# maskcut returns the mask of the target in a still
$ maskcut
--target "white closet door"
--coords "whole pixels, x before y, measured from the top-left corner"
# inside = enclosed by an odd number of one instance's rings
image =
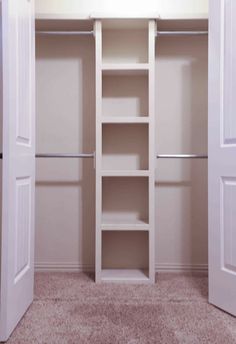
[[[236,0],[210,0],[210,7],[209,76],[209,301],[218,307],[236,316],[236,90]]]
[[[5,342],[33,300],[34,259],[34,220],[35,174],[35,106],[34,102],[35,92],[35,85],[34,66],[35,62],[34,45],[35,36],[34,21],[34,5],[32,0],[2,0],[2,26],[3,76],[2,80],[3,84],[3,162],[2,223],[1,254],[1,277],[0,340]]]

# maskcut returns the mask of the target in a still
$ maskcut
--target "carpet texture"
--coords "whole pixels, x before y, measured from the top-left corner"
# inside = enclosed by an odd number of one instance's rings
[[[236,319],[208,304],[207,299],[208,280],[206,276],[199,274],[159,274],[155,286],[105,284],[97,285],[93,282],[93,276],[80,273],[37,273],[35,283],[35,300],[7,343],[14,344],[154,344],[236,344]]]

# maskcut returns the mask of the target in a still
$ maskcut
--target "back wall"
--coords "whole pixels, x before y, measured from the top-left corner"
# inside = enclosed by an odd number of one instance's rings
[[[95,79],[94,42],[92,37],[58,37],[38,37],[36,50],[37,112],[37,151],[46,153],[55,152],[93,152],[95,148]],[[92,160],[52,159],[37,159],[36,206],[36,268],[43,270],[70,270],[93,269],[94,263],[95,231],[95,198],[94,169]],[[207,153],[207,38],[201,37],[161,38],[157,41],[156,68],[156,153]],[[156,162],[156,267],[159,271],[168,270],[205,270],[207,266],[207,161],[162,160]]]

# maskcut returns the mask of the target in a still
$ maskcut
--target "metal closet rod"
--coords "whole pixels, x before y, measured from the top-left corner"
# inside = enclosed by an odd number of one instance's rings
[[[95,153],[77,154],[72,154],[54,153],[51,153],[47,154],[36,154],[35,157],[38,158],[93,158],[95,157]],[[158,159],[208,159],[208,157],[207,155],[187,154],[160,154],[155,157]],[[3,155],[1,152],[0,154],[0,159],[4,158],[3,157]]]
[[[170,159],[168,158],[173,159],[208,159],[208,156],[206,155],[189,154],[188,154],[160,154],[155,157],[158,159]]]
[[[198,31],[193,30],[189,31],[157,31],[156,34],[157,37],[162,36],[185,36],[204,35],[208,35],[208,31]],[[37,30],[36,33],[38,35],[72,35],[76,36],[83,35],[94,35],[94,31],[93,30],[89,31],[52,31],[46,30],[48,31],[41,30]]]
[[[38,35],[72,35],[76,36],[83,35],[93,35],[94,33],[93,29],[92,31],[51,31],[37,30],[36,33]]]
[[[72,154],[54,153],[51,153],[47,154],[36,154],[35,157],[38,158],[94,158],[95,154],[94,153],[76,154]]]
[[[94,158],[95,154],[96,153],[80,154],[72,154],[54,153],[51,153],[47,154],[35,154],[35,157],[38,158]],[[4,158],[3,157],[3,155],[1,152],[0,154],[0,159]]]
[[[189,31],[157,31],[156,35],[157,37],[162,36],[189,36],[204,35],[208,35],[208,31],[198,31],[193,30]]]

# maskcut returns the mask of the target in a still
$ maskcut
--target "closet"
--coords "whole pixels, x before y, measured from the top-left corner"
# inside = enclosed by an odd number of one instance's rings
[[[93,159],[37,159],[36,207],[36,268],[42,270],[93,270],[96,261],[98,274],[97,280],[102,280],[102,257],[107,271],[114,274],[120,271],[121,276],[113,279],[118,281],[128,279],[128,270],[135,275],[131,280],[146,282],[153,281],[154,271],[198,270],[206,272],[207,254],[207,158],[207,37],[208,24],[206,19],[185,20],[155,19],[155,27],[151,43],[149,23],[150,18],[122,18],[101,18],[100,44],[97,39],[94,20],[79,21],[64,19],[59,20],[37,19],[36,28],[37,136],[37,153],[80,153],[91,154],[96,151],[96,171],[93,165]],[[182,159],[165,158],[165,154],[182,154],[196,154],[201,159]],[[96,227],[95,216],[91,216],[99,207],[97,223]],[[155,239],[148,235],[155,227]],[[99,92],[97,83],[99,78],[102,85]],[[95,243],[96,236],[95,227],[100,232]],[[95,245],[98,253],[95,260]],[[135,271],[141,277],[136,279]],[[65,225],[70,235],[64,231]],[[121,277],[124,270],[126,278]],[[95,182],[95,171],[98,175]]]
[[[119,11],[111,5],[100,4],[100,8],[88,1],[75,10],[69,1],[56,11],[55,2],[41,1],[36,2],[36,25],[34,29],[34,8],[29,0],[11,0],[3,3],[2,37],[3,64],[3,146],[2,153],[3,177],[2,218],[0,339],[6,339],[33,299],[34,268],[38,271],[95,271],[95,282],[149,283],[154,285],[156,272],[169,271],[208,271],[208,214],[209,210],[210,302],[235,314],[235,307],[224,295],[220,281],[224,281],[224,290],[229,290],[230,300],[234,299],[235,274],[234,241],[229,239],[234,235],[234,218],[235,178],[233,159],[235,124],[232,108],[222,108],[222,88],[233,90],[231,52],[236,52],[232,39],[234,24],[230,14],[235,8],[234,2],[216,0],[211,8],[210,45],[210,61],[209,128],[208,121],[208,25],[207,2],[203,0],[194,5],[191,1],[182,1],[182,11],[173,1],[169,8],[164,1],[158,9],[152,1],[150,7],[151,13],[145,14],[143,2],[139,13]],[[36,116],[34,117],[34,97],[36,93]],[[219,141],[220,132],[222,145],[217,156]],[[225,118],[223,131],[219,118]],[[234,105],[232,97],[227,97],[228,103]],[[222,58],[221,50],[225,48],[225,59]],[[224,40],[224,31],[231,39]],[[222,181],[219,192],[218,183],[219,177]],[[221,171],[221,163],[228,168]],[[35,240],[34,235],[34,208],[35,212]],[[34,39],[36,44],[36,57],[34,53]],[[208,201],[208,174],[210,196]],[[33,260],[35,242],[35,266]],[[209,175],[207,161],[209,155]]]

